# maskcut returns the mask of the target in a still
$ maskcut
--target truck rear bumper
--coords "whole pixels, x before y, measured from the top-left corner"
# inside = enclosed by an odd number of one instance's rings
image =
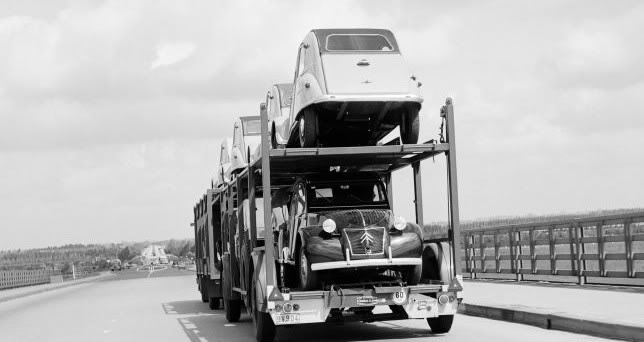
[[[387,266],[405,266],[422,265],[422,258],[394,258],[390,259],[365,259],[357,260],[339,261],[316,263],[311,264],[311,270],[315,271],[322,270],[346,268]]]

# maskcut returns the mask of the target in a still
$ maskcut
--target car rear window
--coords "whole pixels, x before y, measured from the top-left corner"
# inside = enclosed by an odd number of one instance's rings
[[[327,37],[326,44],[326,49],[329,51],[375,51],[390,52],[394,50],[393,46],[385,36],[378,34],[332,34]]]
[[[256,135],[261,134],[261,130],[260,121],[258,120],[250,120],[248,121],[243,121],[243,127],[244,135]]]
[[[280,102],[281,108],[290,107],[292,101],[293,93],[293,88],[291,87],[287,90],[281,90],[281,95],[280,97],[281,103]]]

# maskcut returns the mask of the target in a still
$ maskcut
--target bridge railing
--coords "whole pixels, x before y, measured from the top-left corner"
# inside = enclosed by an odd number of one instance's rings
[[[481,228],[462,231],[464,254],[463,270],[464,276],[474,278],[498,278],[499,274],[513,276],[519,281],[529,274],[532,280],[551,280],[560,276],[576,277],[579,284],[587,283],[589,277],[608,278],[644,278],[644,212],[555,221]]]
[[[14,270],[0,271],[0,290],[2,290],[17,287],[49,283],[53,274],[52,270],[46,269],[48,270]]]

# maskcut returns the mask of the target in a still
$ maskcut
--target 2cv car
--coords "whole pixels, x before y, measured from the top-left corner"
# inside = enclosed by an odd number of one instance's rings
[[[265,105],[266,105],[269,122],[269,128],[271,132],[271,144],[273,148],[277,148],[286,146],[289,135],[289,115],[293,92],[293,85],[289,83],[285,83],[283,84],[275,84],[267,94]]]
[[[399,126],[401,142],[405,144],[417,143],[419,131],[419,112],[422,101],[419,90],[421,83],[407,70],[397,42],[391,31],[382,29],[317,29],[309,32],[299,47],[293,85],[293,97],[289,118],[288,147],[345,146],[373,145]]]
[[[242,116],[235,122],[233,136],[231,152],[230,151],[231,159],[231,172],[237,172],[245,168],[250,163],[254,155],[256,158],[259,154],[259,148],[261,136],[260,123],[260,116]]]
[[[279,227],[278,249],[282,254],[279,258],[294,266],[287,270],[283,283],[305,290],[318,289],[326,284],[333,283],[340,279],[346,282],[374,281],[382,277],[384,273],[396,274],[393,278],[414,285],[421,280],[423,247],[420,226],[395,216],[390,208],[384,183],[376,173],[368,172],[345,173],[332,172],[324,175],[300,177],[290,191],[289,221]],[[285,197],[275,193],[274,198]]]

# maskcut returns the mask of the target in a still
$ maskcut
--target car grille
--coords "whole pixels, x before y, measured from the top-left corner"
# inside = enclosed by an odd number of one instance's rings
[[[344,237],[348,243],[349,248],[352,255],[363,255],[384,254],[385,229],[382,227],[370,227],[368,228],[344,228],[343,233]]]

